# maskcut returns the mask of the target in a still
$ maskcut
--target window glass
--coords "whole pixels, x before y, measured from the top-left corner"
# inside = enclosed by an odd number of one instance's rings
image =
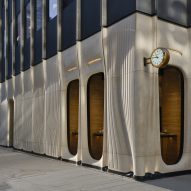
[[[81,40],[85,39],[101,30],[101,0],[96,0],[92,1],[86,0],[82,0],[81,3],[81,30],[80,28],[81,36]]]
[[[21,30],[21,24],[20,19],[21,15],[20,12],[17,16],[16,23],[17,21],[16,28],[16,40],[18,46],[20,42]]]
[[[170,66],[159,70],[159,86],[160,120],[160,127],[161,135],[160,133],[161,141],[161,151],[162,157],[165,163],[169,165],[176,164],[180,159],[182,155],[183,145],[183,141],[184,123],[183,125],[184,99],[183,95],[184,89],[184,85],[182,73],[176,68]]]
[[[63,0],[62,15],[62,29],[65,31],[62,34],[62,45],[61,49],[64,50],[76,44],[76,15],[77,1],[75,0],[65,0],[64,2]]]
[[[10,43],[9,41],[11,47],[12,41],[12,23],[11,21],[9,28],[9,37]]]
[[[12,39],[13,41],[12,36],[12,29],[11,25],[12,27],[12,23],[11,21],[10,26],[9,31],[10,29],[9,38],[9,46],[10,52],[12,49]],[[10,54],[10,56],[11,56],[11,55]]]
[[[49,0],[49,20],[50,20],[57,16],[57,0]]]
[[[12,1],[10,0],[8,2],[8,16],[9,24],[11,22],[12,18]]]
[[[6,56],[6,29],[5,24],[6,26],[5,19],[5,4],[3,7],[3,21],[2,26],[3,24],[3,30],[2,28],[3,32],[2,30],[4,38],[3,37],[4,42],[3,40],[4,52],[4,59]]]
[[[11,50],[12,40],[12,1],[10,0],[8,2],[8,13],[9,13],[8,17],[9,27],[8,25],[9,34],[9,38],[8,36],[9,40],[9,47],[10,45],[9,50]]]
[[[16,12],[17,14],[20,10],[20,0],[16,0]]]
[[[42,28],[42,1],[41,0],[37,0],[36,3],[36,29],[37,31]]]
[[[30,26],[30,0],[27,4],[26,9],[26,37],[29,38],[30,38],[31,27]]]
[[[94,159],[99,160],[101,159],[103,152],[103,136],[104,116],[104,74],[102,73],[97,73],[90,77],[88,81],[87,90],[87,100],[88,130],[88,140],[89,150],[90,154]]]
[[[6,29],[4,29],[4,57],[6,60],[6,38],[7,40],[6,35]]]
[[[63,9],[69,5],[71,3],[72,3],[73,0],[64,0],[63,3]]]
[[[136,8],[136,0],[108,0],[107,3],[107,24],[110,25],[111,25],[126,17],[134,12],[135,12]],[[141,2],[144,0],[140,0]]]
[[[77,154],[78,140],[78,124],[79,106],[79,80],[75,80],[71,82],[70,82],[67,89],[67,126],[68,142],[68,146],[69,150],[72,155],[76,155]]]

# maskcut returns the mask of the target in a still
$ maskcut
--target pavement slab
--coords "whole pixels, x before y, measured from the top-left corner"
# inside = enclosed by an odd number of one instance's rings
[[[7,148],[0,147],[0,191],[66,191],[121,191],[140,191],[164,191],[169,189],[167,188],[163,188],[159,185],[152,185],[152,182],[142,183],[129,178],[118,175],[105,172],[95,169],[85,167],[57,160],[44,157],[38,156],[28,153],[22,152]]]

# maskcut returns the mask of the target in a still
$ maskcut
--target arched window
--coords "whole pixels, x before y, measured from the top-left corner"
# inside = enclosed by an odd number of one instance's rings
[[[67,128],[68,142],[68,146],[69,150],[72,155],[76,155],[77,154],[78,140],[78,122],[79,104],[79,80],[75,80],[71,82],[70,82],[67,89]]]
[[[161,149],[162,157],[164,162],[169,165],[176,164],[180,159],[182,155],[183,149],[183,142],[184,120],[184,85],[183,76],[181,72],[177,68],[173,67],[167,67],[163,69],[160,69],[159,74],[159,85],[160,107],[160,119],[161,145]]]
[[[97,160],[101,159],[103,150],[103,136],[104,116],[104,74],[102,73],[97,73],[90,77],[87,88],[87,102],[88,122],[88,138],[89,150],[90,154],[93,158]]]

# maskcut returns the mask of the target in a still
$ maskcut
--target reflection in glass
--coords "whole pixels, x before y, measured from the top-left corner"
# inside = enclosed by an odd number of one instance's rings
[[[4,35],[3,33],[4,39],[3,38],[4,42],[3,41],[4,48],[4,58],[6,58],[6,33],[5,20],[5,7],[3,7],[3,15],[2,13],[3,20],[3,24],[2,22],[3,27],[3,31]],[[5,5],[4,4],[4,6],[5,6]]]
[[[21,25],[20,19],[21,15],[20,12],[17,16],[16,23],[17,21],[16,26],[17,26],[16,29],[16,44],[19,45],[20,43],[21,29],[20,31]]]
[[[36,31],[37,31],[42,28],[42,0],[37,0],[36,3]]]
[[[57,0],[49,0],[49,20],[50,20],[57,16]]]
[[[71,3],[73,3],[71,2],[75,0],[64,0],[63,3],[63,9],[69,5]]]
[[[4,29],[4,57],[6,60],[6,29]]]
[[[26,35],[27,39],[30,38],[30,30],[31,32],[30,23],[30,0],[27,4],[26,9]]]
[[[12,1],[10,0],[8,2],[8,10],[9,16],[8,14],[9,19],[8,17],[9,24],[8,29],[9,31],[8,36],[9,50],[10,54],[9,52],[9,57],[11,57],[12,45]]]
[[[20,0],[16,0],[15,3],[16,8],[15,6],[16,9],[16,14],[17,12],[17,15],[20,10]]]
[[[11,49],[12,41],[13,37],[12,39],[12,29],[11,25],[12,27],[12,22],[11,22],[9,30],[10,30],[9,33],[10,31],[9,36],[10,43],[9,41],[10,45],[10,49]]]

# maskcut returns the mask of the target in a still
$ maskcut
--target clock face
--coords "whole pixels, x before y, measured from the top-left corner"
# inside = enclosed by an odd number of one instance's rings
[[[151,61],[154,66],[159,66],[162,62],[164,58],[164,54],[162,50],[163,49],[156,49],[153,53],[151,57]]]
[[[166,66],[168,64],[170,57],[168,50],[163,48],[158,48],[154,50],[151,56],[151,63],[153,66],[158,68]]]

